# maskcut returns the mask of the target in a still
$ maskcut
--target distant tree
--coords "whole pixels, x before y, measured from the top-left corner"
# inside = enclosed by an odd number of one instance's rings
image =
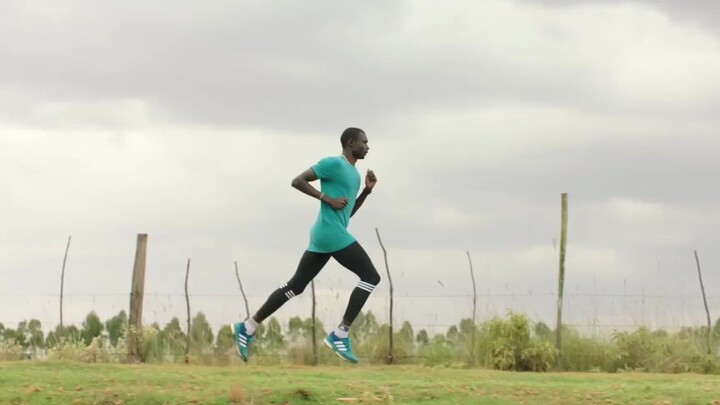
[[[55,332],[59,338],[63,338],[69,341],[83,341],[82,330],[75,325],[70,325],[68,326],[62,326],[64,327],[57,326]]]
[[[448,330],[446,336],[449,341],[455,343],[458,341],[459,337],[459,331],[457,325],[452,325]]]
[[[251,355],[257,355],[261,353],[263,345],[265,341],[265,334],[267,329],[264,323],[258,325],[254,334],[252,335],[257,343],[250,346],[250,351]]]
[[[397,341],[399,346],[408,349],[412,348],[414,345],[414,332],[411,324],[407,321],[405,321],[400,329],[396,334]]]
[[[42,330],[42,326],[40,321],[36,319],[31,319],[27,326],[28,335],[29,337],[29,346],[35,353],[39,350],[45,347],[44,334]]]
[[[155,322],[148,327],[143,327],[143,333],[141,336],[141,349],[140,351],[142,362],[151,362],[163,359],[165,353],[163,350],[164,343],[162,339],[159,323]]]
[[[477,333],[477,326],[473,322],[471,318],[462,319],[459,325],[459,338],[465,341],[469,341],[472,337],[474,332]]]
[[[379,332],[379,326],[378,322],[376,318],[372,312],[368,311],[367,315],[365,317],[364,322],[362,326],[362,330],[365,336],[369,336],[374,335]]]
[[[266,328],[265,334],[264,341],[265,348],[271,351],[282,349],[284,346],[284,340],[280,324],[276,318],[272,317],[268,322]]]
[[[127,313],[122,309],[118,314],[114,316],[110,319],[106,321],[105,328],[108,333],[109,339],[111,345],[116,346],[119,339],[124,334],[127,329],[128,325],[128,318]]]
[[[234,348],[235,343],[232,330],[229,325],[225,325],[218,330],[218,332],[215,347],[215,352],[219,354],[223,354]]]
[[[176,358],[184,355],[185,347],[186,335],[181,328],[179,320],[177,317],[173,317],[161,332],[162,344],[166,351],[166,353]]]
[[[104,329],[103,324],[98,315],[92,310],[86,317],[85,321],[83,323],[83,328],[81,334],[82,338],[86,345],[90,344],[94,338],[100,336]]]
[[[200,353],[204,353],[211,347],[214,339],[213,333],[211,328],[204,313],[198,312],[191,322],[191,326],[190,330],[191,348]]]
[[[307,317],[303,322],[303,330],[304,336],[308,341],[312,341],[312,326],[313,322],[311,317]],[[319,339],[324,338],[326,334],[324,330],[324,326],[320,320],[316,318],[315,325],[316,337]]]
[[[22,339],[19,338],[19,335],[17,331],[11,328],[4,328],[3,333],[3,338],[4,342],[21,344]]]
[[[305,330],[303,321],[298,315],[289,319],[288,328],[288,338],[290,343],[296,343],[305,337]]]
[[[82,337],[82,333],[80,329],[75,325],[71,325],[63,328],[60,328],[62,335],[70,339],[77,340],[81,339]]]
[[[536,323],[534,327],[534,332],[536,336],[540,339],[548,340],[552,338],[551,337],[553,333],[549,326],[543,322],[542,321],[537,323]]]
[[[48,333],[45,339],[45,347],[55,347],[59,344],[65,339],[67,341],[76,341],[81,339],[82,337],[81,331],[74,325],[64,326],[57,325],[54,331]]]
[[[446,337],[445,335],[439,333],[432,337],[431,344],[436,345],[440,345],[449,344],[450,342]]]
[[[416,342],[420,345],[424,346],[429,344],[429,339],[428,334],[426,330],[422,329],[418,333],[416,337]]]
[[[298,316],[296,316],[289,319],[287,333],[285,339],[288,344],[302,345],[311,344],[313,335],[313,321],[311,316],[304,319]],[[317,340],[324,338],[325,336],[324,328],[322,323],[319,319],[315,319],[315,329],[316,331],[315,336]]]
[[[47,348],[51,348],[56,347],[59,342],[59,337],[56,333],[55,331],[50,331],[47,335],[45,339],[45,347]]]
[[[350,331],[350,336],[357,346],[361,346],[370,338],[378,334],[379,326],[376,318],[372,312],[368,311],[366,314],[360,313],[358,315],[353,323],[353,327]]]
[[[15,340],[17,344],[23,347],[23,349],[27,349],[29,345],[29,338],[28,323],[26,320],[19,322],[18,326],[15,332]]]

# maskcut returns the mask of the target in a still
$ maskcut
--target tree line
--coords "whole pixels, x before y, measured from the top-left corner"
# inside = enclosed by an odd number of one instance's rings
[[[407,320],[392,331],[393,343],[393,363],[491,368],[501,370],[534,371],[539,372],[557,370],[559,352],[555,346],[558,332],[542,322],[532,322],[523,314],[510,312],[504,317],[496,317],[478,324],[468,318],[440,333],[431,334],[425,329],[416,330]],[[615,331],[606,339],[587,337],[567,326],[560,328],[563,342],[562,369],[572,371],[624,371],[720,373],[720,361],[717,348],[709,355],[706,351],[707,327],[685,327],[674,333],[640,327],[630,332]],[[0,360],[37,359],[67,359],[96,362],[101,361],[125,362],[128,336],[132,331],[125,310],[103,322],[93,310],[80,325],[59,326],[45,335],[38,319],[20,322],[14,330],[0,323]],[[189,362],[207,364],[225,365],[237,362],[232,332],[228,324],[214,331],[203,312],[197,312],[191,319],[189,333],[176,316],[163,326],[157,323],[144,326],[139,334],[141,361],[146,362]],[[251,352],[251,362],[258,364],[339,364],[339,360],[320,342],[328,332],[318,319],[293,317],[283,326],[274,316],[258,328]],[[379,322],[373,313],[369,311],[360,313],[351,331],[353,348],[364,362],[371,364],[384,364],[390,351],[389,342],[390,324]],[[709,333],[716,342],[720,342],[720,318]],[[317,341],[313,348],[313,335]]]

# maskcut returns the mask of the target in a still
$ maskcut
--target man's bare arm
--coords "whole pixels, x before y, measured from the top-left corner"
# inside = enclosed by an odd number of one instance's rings
[[[357,198],[355,204],[351,213],[350,216],[351,217],[356,213],[365,200],[367,196],[371,193],[371,189],[365,188]]]
[[[356,202],[350,215],[351,218],[364,202],[366,198],[372,191],[377,182],[377,178],[372,170],[368,170],[366,175],[365,182],[365,187],[360,195],[357,197]]]
[[[301,173],[292,180],[291,186],[296,189],[316,199],[321,199],[321,192],[311,185],[310,182],[315,181],[318,179],[315,173],[312,169],[307,169]]]
[[[323,194],[309,183],[318,179],[318,178],[314,171],[310,168],[301,173],[292,180],[291,186],[305,194],[328,204],[335,209],[342,209],[347,205],[348,199],[343,197],[339,198],[331,198]]]

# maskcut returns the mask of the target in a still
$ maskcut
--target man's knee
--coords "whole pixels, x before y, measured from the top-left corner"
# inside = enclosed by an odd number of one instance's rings
[[[356,287],[360,289],[372,294],[375,288],[379,283],[381,278],[377,271],[373,271],[369,271],[364,273],[361,278],[361,279]]]
[[[295,286],[292,290],[295,295],[301,295],[305,290],[306,286],[304,285],[297,285],[299,286]]]
[[[374,286],[376,286],[380,283],[381,279],[381,277],[377,271],[373,269],[373,270],[366,275],[362,281],[363,281],[370,284]]]
[[[301,295],[304,291],[307,285],[300,283],[294,283],[290,283],[284,284],[281,288],[283,292],[288,299],[292,299],[293,297]]]

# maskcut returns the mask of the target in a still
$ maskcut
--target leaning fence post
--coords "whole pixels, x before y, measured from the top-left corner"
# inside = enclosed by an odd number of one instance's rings
[[[60,300],[60,330],[63,336],[64,335],[63,312],[64,285],[64,281],[66,265],[71,239],[69,235],[64,256],[61,274]]]
[[[387,274],[388,278],[390,295],[389,318],[389,352],[387,360],[388,364],[392,364],[394,357],[393,327],[393,293],[394,293],[392,281],[390,274],[387,256],[387,252],[382,242],[379,231],[376,227],[376,233],[384,255],[384,260]]]
[[[247,318],[250,318],[250,313],[248,301],[240,278],[239,273],[237,261],[234,262],[235,266],[235,272],[236,276],[242,296],[244,300],[246,310],[246,314]]]
[[[475,356],[476,332],[477,295],[476,284],[473,267],[471,256],[469,251],[466,251],[469,263],[471,277],[473,289],[473,311],[472,320],[473,326],[471,337],[471,344],[470,348],[471,364],[475,364],[476,359]]]
[[[705,309],[707,318],[708,329],[707,334],[707,345],[708,355],[712,354],[713,346],[713,341],[712,337],[713,333],[712,327],[712,323],[708,305],[703,281],[701,271],[700,263],[697,251],[694,251],[697,267],[700,285]]]
[[[313,356],[312,365],[317,367],[318,361],[317,345],[316,326],[316,298],[315,285],[314,280],[311,280],[312,304],[311,320],[311,324],[312,332],[311,330],[312,346],[312,350]]]
[[[187,264],[185,280],[185,293],[187,313],[187,334],[186,338],[185,359],[185,363],[188,364],[189,360],[191,344],[191,313],[189,295],[188,284],[191,260],[188,257]]]

